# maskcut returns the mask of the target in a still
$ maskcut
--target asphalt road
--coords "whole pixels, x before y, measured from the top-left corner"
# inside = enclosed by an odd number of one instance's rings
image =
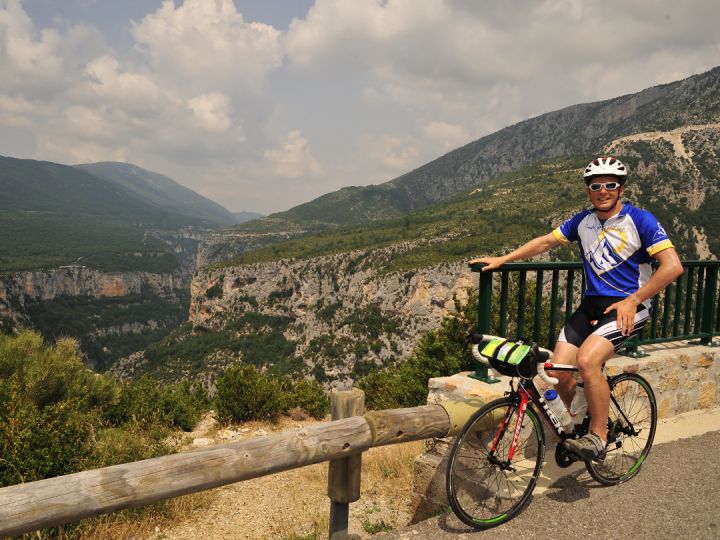
[[[542,538],[655,539],[673,538],[692,539],[720,539],[720,431],[713,431],[702,435],[654,446],[639,475],[625,484],[612,487],[601,487],[585,470],[555,479],[545,494],[535,496],[521,514],[506,524],[484,531],[474,531],[462,523],[451,512],[407,528],[373,536],[379,540],[402,539],[474,539],[495,537],[514,538]],[[547,448],[546,458],[552,459],[553,448]]]

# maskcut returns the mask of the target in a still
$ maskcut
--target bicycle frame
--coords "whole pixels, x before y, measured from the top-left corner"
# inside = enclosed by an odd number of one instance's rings
[[[508,464],[514,457],[527,406],[532,402],[538,405],[536,408],[540,416],[551,430],[560,443],[572,435],[564,429],[557,417],[549,407],[544,398],[531,379],[521,379],[516,390],[511,381],[509,397],[514,400],[516,406],[508,408],[502,422],[494,439],[490,454],[494,456],[499,442],[504,435],[514,411],[518,408],[518,415],[508,456]],[[578,368],[574,366],[548,363],[544,363],[544,368],[553,371],[560,371],[577,372]]]

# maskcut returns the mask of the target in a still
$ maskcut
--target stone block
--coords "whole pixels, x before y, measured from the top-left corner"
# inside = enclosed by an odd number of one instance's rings
[[[415,459],[413,470],[413,490],[414,494],[412,523],[416,523],[436,514],[448,506],[445,488],[445,479],[447,464],[447,460],[431,454],[424,454]]]
[[[692,401],[687,393],[678,393],[676,397],[677,401],[677,404],[675,413],[678,414],[682,413],[687,412],[693,409],[692,405]]]
[[[679,368],[672,368],[665,372],[660,378],[659,382],[657,386],[659,391],[663,392],[669,390],[673,390],[677,389],[680,385],[680,380],[681,372]]]
[[[708,381],[701,384],[698,396],[698,408],[711,408],[717,404],[717,384],[713,381]]]
[[[658,408],[658,418],[661,419],[669,418],[672,414],[672,404],[669,398],[662,399]]]
[[[628,365],[623,368],[623,372],[628,373],[637,373],[641,370],[639,364],[631,364],[629,365]]]
[[[695,367],[706,368],[710,367],[714,365],[714,355],[708,354],[701,354],[695,363]]]

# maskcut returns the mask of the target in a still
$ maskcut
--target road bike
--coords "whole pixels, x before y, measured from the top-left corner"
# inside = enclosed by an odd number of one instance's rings
[[[562,425],[533,381],[534,374],[551,386],[558,383],[557,379],[548,375],[545,370],[578,372],[577,366],[551,363],[552,353],[533,344],[526,345],[522,341],[510,342],[501,337],[470,333],[473,356],[481,363],[511,377],[509,390],[504,397],[489,402],[471,416],[457,436],[448,458],[446,489],[451,508],[461,521],[476,529],[490,528],[506,522],[518,514],[528,504],[541,472],[545,453],[545,438],[541,418],[558,442],[554,458],[559,467],[565,468],[582,459],[561,444],[568,438],[578,438],[589,432],[590,420],[589,414],[569,432]],[[610,388],[610,403],[606,457],[601,461],[585,461],[586,468],[593,479],[606,486],[623,483],[637,475],[652,446],[657,424],[657,406],[652,388],[644,378],[634,372],[606,377]],[[481,354],[478,345],[500,339],[506,348],[518,352],[528,351],[523,360],[512,365],[498,363],[497,359]]]

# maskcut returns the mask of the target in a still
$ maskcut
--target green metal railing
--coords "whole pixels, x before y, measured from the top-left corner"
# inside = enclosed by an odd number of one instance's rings
[[[546,262],[542,263],[510,263],[496,270],[482,272],[483,263],[471,265],[471,270],[479,272],[478,332],[531,340],[547,348],[553,348],[560,330],[579,303],[585,288],[585,276],[580,262]],[[713,337],[720,335],[720,305],[718,301],[718,277],[720,261],[683,261],[684,275],[653,298],[651,321],[638,336],[628,342],[621,353],[633,356],[644,356],[638,346],[654,343],[698,339],[700,344],[713,346]],[[493,278],[499,273],[499,283]]]

